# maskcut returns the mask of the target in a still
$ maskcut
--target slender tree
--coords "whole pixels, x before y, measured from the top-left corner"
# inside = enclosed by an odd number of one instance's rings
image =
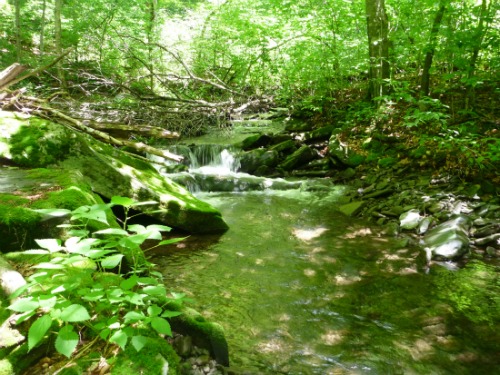
[[[388,23],[384,0],[365,0],[367,27],[369,54],[369,98],[373,99],[387,94],[389,86],[387,81],[390,77],[389,52]]]
[[[62,33],[61,20],[62,0],[55,0],[54,13],[55,40],[55,45],[56,53],[58,56],[62,55]],[[58,74],[59,78],[61,82],[61,86],[66,89],[66,83],[63,70],[60,61],[57,66]]]
[[[429,41],[426,47],[425,57],[423,66],[422,70],[421,83],[421,87],[420,92],[421,96],[428,96],[430,88],[430,68],[431,68],[435,50],[437,37],[442,20],[447,8],[447,0],[440,0],[439,8],[435,16],[430,33]]]

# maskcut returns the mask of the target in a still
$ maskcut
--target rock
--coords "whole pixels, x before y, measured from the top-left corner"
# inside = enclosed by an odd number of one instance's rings
[[[363,156],[359,155],[351,150],[349,150],[348,145],[340,141],[337,136],[332,136],[329,141],[328,146],[328,151],[330,156],[340,161],[344,165],[350,167],[356,167],[363,163],[365,159]]]
[[[266,146],[270,143],[272,139],[269,135],[265,134],[257,134],[246,138],[242,141],[240,146],[244,151],[260,147]]]
[[[289,171],[296,167],[306,163],[318,157],[318,155],[316,151],[305,145],[304,145],[292,154],[287,157],[278,167],[286,171]]]
[[[340,211],[347,216],[354,216],[358,214],[366,205],[367,203],[364,201],[356,201],[340,206],[339,209]]]
[[[500,245],[500,233],[495,233],[483,238],[476,239],[474,242],[474,244],[478,245],[482,245],[489,244],[495,242]]]
[[[440,224],[428,232],[424,237],[422,242],[425,248],[428,260],[435,256],[437,256],[452,260],[460,258],[468,252],[470,242],[468,236],[468,231],[470,227],[470,220],[467,216],[459,215],[459,216]]]
[[[332,131],[336,128],[333,126],[325,126],[318,129],[308,132],[304,134],[304,140],[307,142],[314,142],[323,140],[327,140],[331,137]]]
[[[295,151],[297,149],[296,145],[294,141],[290,139],[289,139],[282,142],[276,144],[270,147],[269,150],[276,151],[280,153],[290,152],[291,150]]]
[[[421,220],[421,217],[419,211],[420,210],[414,209],[411,210],[406,212],[400,215],[400,224],[401,228],[410,230],[413,229],[417,228]]]

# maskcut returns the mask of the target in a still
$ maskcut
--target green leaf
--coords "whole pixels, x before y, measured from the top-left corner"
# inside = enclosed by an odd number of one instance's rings
[[[149,316],[153,317],[154,316],[158,316],[162,311],[162,310],[159,306],[155,305],[152,305],[148,307],[147,311]]]
[[[71,211],[66,209],[59,209],[55,208],[57,209],[34,209],[33,211],[40,213],[44,218],[45,219],[56,217],[63,217],[68,215],[71,214]]]
[[[131,343],[132,345],[136,350],[138,353],[147,343],[149,338],[142,336],[138,335],[140,336],[133,336],[131,339]]]
[[[28,333],[28,351],[34,348],[43,338],[51,326],[53,321],[49,315],[43,315],[34,322],[31,326]]]
[[[136,201],[130,198],[126,197],[117,196],[113,196],[111,199],[111,203],[114,205],[120,205],[126,207],[130,207],[136,203]]]
[[[94,302],[99,300],[103,298],[105,294],[103,290],[92,290],[87,292],[82,295],[82,299],[86,300],[87,301]]]
[[[145,293],[152,296],[166,296],[166,290],[164,286],[162,285],[159,285],[155,286],[147,286],[142,289],[144,292]]]
[[[58,352],[64,355],[69,358],[70,358],[78,343],[79,337],[77,333],[73,329],[73,325],[67,325],[62,327],[57,336],[55,343],[55,347]]]
[[[94,234],[101,234],[118,235],[125,235],[125,236],[129,234],[128,232],[122,229],[118,228],[109,228],[105,229],[94,232]]]
[[[164,225],[152,224],[153,225],[148,225],[147,228],[148,230],[163,231],[167,232],[171,231],[172,228]]]
[[[16,301],[8,307],[11,310],[17,312],[28,312],[33,311],[39,308],[39,303],[32,298],[34,297],[26,297],[28,298],[23,298]]]
[[[129,311],[124,317],[125,323],[134,323],[138,321],[144,320],[145,316],[142,312],[133,311]]]
[[[64,265],[47,262],[43,262],[33,266],[32,268],[39,269],[65,269],[66,267]]]
[[[34,255],[45,255],[50,254],[50,252],[46,250],[38,249],[29,249],[31,250],[27,250],[20,252],[21,254]]]
[[[105,258],[101,260],[101,266],[104,268],[114,268],[119,265],[121,261],[124,256],[123,254],[116,254],[114,255],[105,257]]]
[[[36,239],[35,242],[42,248],[47,250],[52,253],[54,252],[58,252],[62,250],[61,243],[59,240],[55,239]]]
[[[188,238],[190,236],[186,236],[188,237],[178,238],[170,239],[159,242],[158,245],[168,245],[180,242]]]
[[[85,307],[79,304],[73,304],[69,306],[62,310],[60,317],[60,319],[66,322],[79,322],[84,321],[90,319],[90,315]]]
[[[120,287],[124,290],[129,290],[133,288],[133,287],[137,285],[139,278],[138,276],[134,275],[133,275],[129,278],[124,280],[120,283]]]
[[[182,314],[181,312],[176,311],[172,311],[166,310],[168,311],[164,311],[160,316],[162,317],[169,318],[178,316]]]
[[[127,343],[128,337],[126,333],[122,330],[118,330],[109,338],[109,342],[114,343],[115,343],[123,349],[125,349]]]
[[[38,297],[38,300],[40,308],[49,309],[55,306],[57,302],[57,297],[49,295],[43,295]]]
[[[170,325],[167,320],[160,317],[153,317],[151,320],[151,325],[158,333],[167,335],[172,337],[172,333]]]
[[[144,232],[146,229],[146,227],[142,225],[138,224],[131,224],[133,225],[129,225],[127,228],[129,231],[137,233]]]

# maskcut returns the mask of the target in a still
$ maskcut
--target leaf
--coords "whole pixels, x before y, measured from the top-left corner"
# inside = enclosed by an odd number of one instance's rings
[[[36,239],[35,242],[42,248],[47,250],[52,253],[57,252],[63,250],[63,249],[60,244],[60,241],[56,239]]]
[[[73,304],[69,306],[62,310],[60,317],[60,319],[66,322],[79,322],[83,321],[88,320],[90,319],[90,315],[85,307],[79,304]]]
[[[122,229],[118,228],[108,228],[106,229],[105,229],[94,232],[94,234],[102,234],[119,235],[126,235],[130,234],[126,231]]]
[[[129,207],[130,207],[136,203],[136,201],[132,199],[127,197],[117,196],[113,196],[111,199],[111,203],[114,205],[120,205],[128,208]]]
[[[147,228],[149,230],[163,231],[167,232],[171,231],[172,228],[164,225],[154,224],[150,225],[148,225]]]
[[[123,254],[116,254],[114,255],[108,256],[101,260],[101,266],[104,268],[114,268],[119,265],[124,256]]]
[[[134,323],[138,321],[144,320],[145,316],[142,312],[133,311],[129,311],[126,315],[125,313],[124,319],[126,323]]]
[[[160,316],[162,317],[169,318],[178,316],[182,314],[181,312],[176,311],[172,311],[166,310],[168,311],[164,311]]]
[[[20,254],[35,255],[45,255],[50,254],[50,252],[46,250],[38,249],[29,249],[31,250],[27,250],[20,252]]]
[[[158,316],[162,311],[162,310],[159,306],[155,305],[152,305],[148,307],[147,311],[149,316],[153,317],[154,316]]]
[[[16,301],[7,308],[9,309],[16,312],[28,312],[33,311],[39,308],[39,303],[32,298],[34,297],[26,297],[28,298],[23,298]]]
[[[51,326],[53,321],[49,315],[43,315],[34,322],[31,326],[28,333],[28,351],[34,348],[43,338]]]
[[[167,335],[172,337],[172,333],[170,325],[167,320],[160,317],[153,317],[151,320],[151,325],[158,333]]]
[[[43,295],[38,298],[38,300],[40,308],[49,309],[55,306],[57,302],[57,297],[48,295]]]
[[[129,231],[137,233],[144,232],[146,229],[146,227],[142,225],[138,224],[131,224],[133,225],[129,225],[127,228]]]
[[[109,338],[109,342],[114,343],[115,343],[123,349],[125,349],[127,343],[128,337],[126,333],[122,330],[118,330]]]
[[[55,217],[63,217],[68,215],[71,214],[71,211],[66,209],[59,209],[55,208],[57,209],[34,209],[33,211],[40,213],[45,218],[43,219],[47,219]]]
[[[168,245],[180,242],[188,238],[190,236],[186,236],[188,237],[178,238],[170,239],[159,242],[158,245]]]
[[[64,265],[47,262],[43,262],[33,266],[32,268],[39,269],[65,269],[66,267]]]
[[[120,287],[124,290],[129,290],[133,288],[138,283],[139,277],[135,275],[133,275],[129,278],[124,280],[120,283]]]
[[[166,290],[164,286],[162,285],[159,285],[155,286],[147,286],[142,289],[144,292],[145,293],[152,296],[166,296]]]
[[[70,358],[78,343],[79,337],[77,333],[73,329],[73,325],[67,325],[62,327],[57,336],[55,343],[55,347],[58,352],[64,355],[69,358]]]
[[[81,237],[70,237],[69,239],[65,241],[65,247],[67,248],[68,252],[73,253],[83,254],[90,250],[91,246],[100,241],[99,239],[93,238],[86,238],[82,239]]]
[[[131,339],[131,343],[132,345],[136,350],[138,352],[147,344],[148,340],[148,338],[143,336],[133,336]]]

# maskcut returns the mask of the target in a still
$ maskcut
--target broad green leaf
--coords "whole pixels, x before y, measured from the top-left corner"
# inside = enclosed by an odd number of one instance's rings
[[[183,241],[189,237],[188,235],[187,237],[179,238],[170,239],[159,242],[158,245],[168,245],[176,243]]]
[[[162,311],[162,310],[159,306],[155,305],[152,305],[148,307],[147,311],[149,316],[153,317],[154,316],[158,316]]]
[[[111,203],[115,205],[120,205],[126,207],[130,207],[136,203],[136,201],[130,198],[126,197],[117,196],[113,196],[111,199]]]
[[[34,300],[33,297],[26,297],[28,298],[23,298],[16,301],[8,307],[11,310],[17,312],[28,312],[36,310],[39,306],[39,302]]]
[[[131,343],[132,345],[136,350],[138,352],[147,344],[148,340],[148,338],[143,336],[133,336],[131,339]]]
[[[72,325],[67,325],[62,327],[57,336],[55,343],[56,350],[60,353],[64,355],[68,358],[70,358],[78,343],[79,339],[78,334],[74,330]]]
[[[43,338],[51,326],[53,321],[49,315],[43,315],[34,322],[31,326],[28,333],[28,350],[33,349]]]
[[[82,299],[86,300],[87,301],[94,302],[99,300],[103,298],[105,294],[103,290],[94,290],[86,292],[82,295]]]
[[[144,305],[144,303],[143,299],[147,296],[146,294],[132,293],[133,294],[129,295],[125,298],[129,303],[140,306]]]
[[[118,235],[125,235],[125,236],[129,234],[128,232],[122,229],[118,228],[109,228],[105,229],[94,232],[94,234],[101,234]]]
[[[112,331],[108,328],[106,328],[102,329],[99,333],[99,336],[102,338],[100,339],[107,340],[111,332]]]
[[[146,229],[146,227],[142,225],[138,224],[134,224],[130,225],[126,228],[131,232],[140,233],[145,231]]]
[[[55,306],[57,302],[57,297],[49,295],[43,295],[38,297],[38,300],[40,308],[50,309],[51,308]]]
[[[136,206],[153,205],[158,205],[158,202],[154,201],[143,201],[139,202],[135,202],[132,206]]]
[[[52,253],[55,252],[61,251],[63,248],[60,241],[56,239],[36,239],[35,242],[42,248],[47,250]]]
[[[57,209],[34,209],[33,211],[37,212],[41,214],[46,218],[59,217],[63,217],[68,215],[71,214],[71,211],[66,209],[59,209],[55,208]]]
[[[115,268],[122,260],[124,256],[123,254],[116,254],[114,255],[108,256],[101,260],[101,266],[104,268]]]
[[[120,283],[120,287],[124,290],[129,290],[131,289],[138,284],[139,277],[135,275],[133,275],[129,278],[124,280]]]
[[[20,254],[37,255],[46,255],[51,253],[47,250],[37,249],[29,249],[31,250],[27,250],[20,252]]]
[[[181,312],[176,311],[172,311],[166,310],[168,311],[164,311],[160,316],[162,317],[169,318],[178,316],[182,314]]]
[[[18,325],[28,320],[33,316],[36,314],[36,310],[31,311],[27,312],[26,312],[18,316],[16,320],[16,324]]]
[[[129,311],[126,315],[125,313],[124,319],[126,323],[134,323],[138,321],[144,320],[145,316],[142,312],[133,311]]]
[[[170,325],[167,320],[160,317],[153,317],[151,320],[151,325],[158,333],[170,336],[172,336],[172,333]]]
[[[172,228],[164,225],[154,224],[150,225],[148,225],[147,228],[149,230],[163,231],[167,232],[171,231]]]
[[[82,239],[79,237],[70,237],[69,239],[65,241],[65,246],[70,253],[78,253],[80,254],[85,253],[97,242],[99,242],[99,239],[93,238],[86,238]]]
[[[152,296],[166,296],[166,290],[164,286],[162,285],[159,285],[155,286],[147,286],[142,289],[144,292],[145,293]]]
[[[67,268],[65,266],[61,264],[57,264],[48,262],[43,262],[33,266],[33,268],[38,269],[63,269]]]
[[[90,319],[90,315],[85,307],[79,304],[73,304],[69,306],[62,310],[60,317],[60,319],[66,322],[79,322],[84,321]]]
[[[28,283],[21,286],[12,293],[9,297],[12,301],[13,300],[18,297],[22,294],[28,289],[34,285],[30,283]]]
[[[147,239],[148,239],[149,234],[141,234],[143,233],[139,234],[132,235],[128,237],[122,238],[119,243],[125,247],[130,247],[134,245],[140,245]]]
[[[109,342],[114,343],[115,343],[123,349],[125,349],[127,343],[128,337],[126,333],[122,330],[118,330],[109,338]]]

